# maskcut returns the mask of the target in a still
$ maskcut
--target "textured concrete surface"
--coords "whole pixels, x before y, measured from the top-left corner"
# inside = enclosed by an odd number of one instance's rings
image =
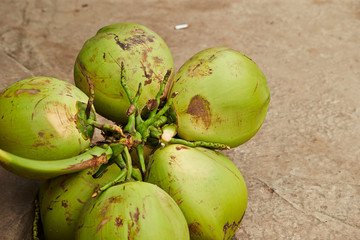
[[[360,82],[360,2],[356,0],[322,0],[216,1],[194,0],[168,1],[64,0],[60,1],[52,0],[17,1],[1,0],[0,8],[0,88],[27,77],[43,75],[56,77],[72,82],[72,71],[75,58],[85,40],[93,36],[100,27],[117,22],[134,22],[145,25],[162,36],[171,49],[177,69],[195,53],[206,48],[221,45],[230,47],[247,54],[259,65],[267,77],[272,96],[269,111],[264,125],[253,139],[238,148],[225,152],[236,164],[244,175],[249,191],[249,204],[244,220],[236,235],[240,239],[360,239],[360,120],[359,96]],[[30,229],[32,200],[36,193],[39,182],[18,178],[0,168],[0,231],[2,239],[25,239]],[[188,23],[190,28],[175,31],[174,25]]]

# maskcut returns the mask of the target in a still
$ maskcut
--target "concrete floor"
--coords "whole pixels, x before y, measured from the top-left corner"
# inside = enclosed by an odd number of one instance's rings
[[[85,40],[93,36],[100,27],[117,22],[133,22],[145,25],[163,37],[172,51],[177,69],[192,55],[205,48],[223,45],[243,52],[250,56],[265,73],[272,96],[269,111],[265,122],[256,136],[244,145],[226,152],[244,175],[249,190],[249,204],[244,220],[235,237],[241,239],[360,239],[360,120],[360,93],[360,2],[356,0],[275,0],[231,1],[199,0],[166,1],[152,0],[145,1],[87,0],[28,0],[0,0],[0,89],[14,82],[28,77],[42,75],[55,77],[72,82],[73,65],[77,54]],[[0,169],[0,237],[6,240],[27,239],[30,231],[32,201],[40,182],[20,178]],[[175,31],[174,25],[188,23],[190,28]]]

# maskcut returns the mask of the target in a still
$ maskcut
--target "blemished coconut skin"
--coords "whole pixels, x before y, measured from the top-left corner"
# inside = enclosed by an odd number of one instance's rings
[[[167,240],[171,239],[178,240],[185,240],[189,239],[189,232],[185,218],[176,203],[167,193],[157,186],[146,182],[129,182],[111,187],[95,199],[93,199],[86,204],[81,214],[76,232],[76,240],[86,240],[91,239],[96,240],[109,239],[150,240],[154,239],[159,240]]]
[[[218,152],[205,148],[198,147],[192,148],[178,144],[173,144],[159,149],[150,157],[149,168],[146,178],[146,181],[157,185],[166,191],[177,203],[185,216],[188,223],[191,239],[205,240],[217,240],[230,239],[234,235],[242,220],[246,210],[248,197],[246,185],[241,173],[231,160],[222,154]]]
[[[97,171],[98,167],[89,168],[77,173],[69,174],[50,179],[44,182],[41,186],[39,194],[39,199],[40,213],[45,240],[68,240],[75,239],[75,232],[80,214],[85,204],[91,197],[94,192],[115,178],[119,174],[121,170],[117,165],[113,164],[106,169],[108,170],[98,178],[93,178],[92,175]]]
[[[93,133],[93,128],[88,126],[85,135],[79,118],[79,106],[85,106],[89,98],[81,90],[68,82],[54,78],[48,77],[33,77],[16,82],[4,89],[0,93],[0,148],[11,153],[22,157],[39,160],[55,160],[68,158],[77,155],[90,146],[91,140]],[[92,119],[96,115],[92,112]]]
[[[94,86],[95,92],[95,99],[94,104],[99,114],[119,124],[127,124],[127,119],[126,112],[130,105],[128,98],[120,83],[121,71],[121,63],[123,62],[126,75],[125,81],[134,96],[137,91],[140,82],[143,86],[143,90],[138,105],[140,110],[145,106],[147,102],[155,96],[168,69],[172,69],[171,79],[174,75],[174,64],[172,56],[168,47],[163,39],[156,33],[144,26],[133,23],[118,23],[101,28],[96,35],[85,42],[77,57],[74,68],[74,76],[75,84],[81,89],[88,94],[89,90],[88,84],[86,76],[90,78]]]
[[[186,61],[176,74],[171,85],[171,89],[168,96],[177,91],[178,95],[174,98],[172,106],[175,112],[178,126],[178,134],[181,138],[192,141],[198,140],[224,143],[231,147],[239,146],[253,137],[260,128],[265,118],[270,100],[270,93],[265,76],[256,64],[248,57],[244,54],[226,47],[216,47],[201,51]]]

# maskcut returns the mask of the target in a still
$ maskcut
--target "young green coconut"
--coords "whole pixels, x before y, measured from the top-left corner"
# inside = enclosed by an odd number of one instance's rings
[[[65,174],[79,171],[85,168],[106,163],[112,154],[112,149],[108,146],[89,148],[92,140],[94,129],[93,125],[116,132],[117,130],[103,124],[99,124],[95,119],[95,111],[92,105],[92,101],[77,87],[65,81],[49,77],[34,77],[19,81],[0,91],[0,164],[9,171],[22,177],[34,179],[46,179]]]
[[[43,229],[43,233],[46,240],[70,240],[75,238],[75,232],[79,216],[84,206],[94,193],[96,191],[112,180],[120,173],[121,169],[114,164],[108,167],[106,172],[97,178],[92,177],[98,169],[98,167],[92,167],[73,174],[68,174],[47,180],[41,186],[39,194],[39,202],[41,221]]]
[[[138,107],[140,111],[156,94],[160,90],[160,85],[168,69],[174,72],[174,64],[172,56],[168,47],[162,38],[156,33],[144,26],[133,23],[117,23],[101,28],[96,35],[85,42],[77,57],[74,68],[74,78],[76,86],[83,90],[84,92],[89,93],[86,77],[90,78],[94,86],[95,92],[95,99],[94,104],[99,114],[119,124],[124,125],[127,123],[127,116],[126,112],[130,106],[130,102],[119,80],[121,75],[121,63],[124,62],[124,67],[127,73],[125,81],[132,95],[136,93],[139,83],[143,85],[144,90],[138,102]],[[163,97],[165,98],[166,94],[166,89]]]
[[[189,232],[185,218],[181,211],[173,199],[164,191],[155,185],[144,182],[129,182],[114,186],[108,189],[95,199],[92,199],[86,203],[80,216],[76,232],[76,240],[86,240],[91,239],[95,240],[108,239],[132,239],[143,240],[147,239],[166,240],[172,239],[175,240],[185,240],[189,239]]]
[[[93,127],[83,124],[87,119],[84,113],[89,98],[79,89],[70,83],[55,78],[47,77],[34,77],[15,82],[0,92],[0,148],[6,151],[21,157],[39,160],[55,160],[67,158],[75,156],[79,154],[89,147],[93,136]],[[95,119],[95,113],[93,108],[88,114],[90,119]]]
[[[173,92],[178,92],[178,96],[174,100],[172,104],[173,114],[178,126],[178,133],[179,137],[190,141],[206,141],[224,143],[231,147],[236,147],[247,141],[256,134],[260,128],[265,118],[270,100],[270,93],[265,76],[256,64],[248,57],[242,53],[225,47],[216,47],[201,51],[186,61],[176,74],[171,85],[171,91],[169,91],[169,97]]]
[[[230,239],[234,235],[242,220],[247,206],[247,190],[245,182],[238,168],[226,157],[220,153],[206,148],[200,147],[193,148],[179,144],[171,144],[165,147],[160,148],[151,156],[147,175],[145,179],[146,181],[157,185],[167,192],[177,203],[185,216],[189,227],[191,239],[197,240],[208,239],[219,240]]]

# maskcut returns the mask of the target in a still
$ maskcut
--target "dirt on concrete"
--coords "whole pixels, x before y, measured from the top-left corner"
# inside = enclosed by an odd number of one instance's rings
[[[176,1],[70,0],[52,0],[18,1],[2,0],[0,4],[0,89],[16,81],[33,76],[49,76],[73,82],[73,67],[76,56],[85,41],[94,35],[99,28],[117,22],[135,22],[146,26],[160,35],[166,42],[172,52],[177,69],[191,56],[203,49],[218,46],[226,46],[242,52],[251,57],[265,73],[271,93],[271,101],[267,117],[259,133],[248,142],[234,149],[224,152],[238,166],[246,181],[249,193],[249,202],[245,217],[235,236],[239,239],[360,239],[360,110],[359,106],[360,98],[360,2],[356,0],[294,0],[244,1],[186,0]],[[6,240],[30,239],[33,201],[38,189],[40,182],[20,178],[0,168],[0,237]],[[175,25],[188,24],[188,28],[176,30]]]

